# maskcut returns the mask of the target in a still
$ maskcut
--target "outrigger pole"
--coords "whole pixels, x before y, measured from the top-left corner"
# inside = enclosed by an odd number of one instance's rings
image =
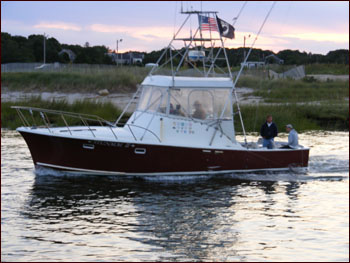
[[[262,24],[250,48],[245,58],[244,57],[244,61],[241,65],[241,67],[236,77],[231,90],[231,93],[234,93],[235,99],[237,104],[238,112],[241,122],[244,138],[245,144],[247,144],[246,134],[242,117],[238,101],[237,93],[236,92],[236,87],[235,89],[238,80],[242,72],[246,62],[254,46],[257,39],[260,34],[265,23],[276,3],[276,1],[274,1]],[[224,113],[226,110],[229,101],[229,97],[227,100],[220,116],[220,118],[222,118]]]

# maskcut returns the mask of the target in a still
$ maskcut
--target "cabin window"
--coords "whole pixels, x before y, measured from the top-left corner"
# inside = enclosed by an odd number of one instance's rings
[[[182,117],[189,117],[190,115],[187,105],[187,98],[188,94],[186,89],[175,88],[171,88],[173,89],[170,89],[170,97],[169,114]]]
[[[142,94],[139,103],[138,109],[144,111],[149,111],[154,112],[156,111],[165,113],[167,101],[167,94],[166,89],[149,86],[144,86]]]
[[[168,103],[168,98],[169,96],[168,89],[163,87],[149,86],[144,86],[139,102],[138,109],[142,111],[157,112],[165,114],[167,113],[167,106],[169,110],[169,114],[178,117],[199,119],[205,121],[220,118],[223,109],[228,98],[229,100],[226,109],[222,117],[226,119],[232,119],[232,110],[230,89],[218,88],[169,88],[170,96],[169,106]]]
[[[188,101],[188,107],[192,117],[196,119],[202,119],[202,120],[215,118],[213,110],[214,106],[214,95],[212,94],[212,90],[196,90],[194,89],[189,92]]]
[[[174,88],[170,90],[170,107],[169,114],[176,115],[186,117],[190,117],[195,119],[208,120],[219,118],[226,102],[229,97],[229,101],[222,118],[231,119],[232,117],[232,108],[230,94],[230,89],[221,89],[217,88],[212,89],[190,88]]]

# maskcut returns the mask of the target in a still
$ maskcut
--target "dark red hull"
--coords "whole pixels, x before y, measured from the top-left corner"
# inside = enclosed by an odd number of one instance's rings
[[[133,143],[121,143],[105,141],[98,141],[68,138],[34,134],[20,131],[25,140],[30,150],[34,164],[46,166],[64,170],[103,173],[151,174],[156,173],[169,173],[176,174],[189,173],[237,171],[274,170],[288,169],[290,167],[308,167],[309,149],[303,149],[283,151],[233,150],[220,150],[168,146],[160,145],[152,145]]]

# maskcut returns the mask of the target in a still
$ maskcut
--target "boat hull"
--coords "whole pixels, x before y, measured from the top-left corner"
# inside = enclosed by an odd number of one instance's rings
[[[133,175],[156,174],[196,174],[225,173],[237,171],[246,172],[250,171],[271,170],[286,170],[292,167],[308,167],[309,151],[307,148],[291,150],[232,150],[180,147],[161,145],[156,145],[137,143],[128,143],[70,138],[57,136],[37,134],[30,132],[20,131],[30,150],[34,164],[66,171],[75,172],[97,174],[129,174]]]

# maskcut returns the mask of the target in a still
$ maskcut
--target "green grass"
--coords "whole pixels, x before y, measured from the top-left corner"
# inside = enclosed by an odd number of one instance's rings
[[[287,79],[275,80],[267,80],[257,77],[242,76],[237,83],[237,87],[248,87],[253,89],[252,95],[262,97],[265,103],[272,103],[268,105],[241,105],[245,127],[247,131],[259,131],[261,125],[265,120],[266,114],[272,114],[280,129],[287,123],[292,123],[300,131],[324,129],[329,130],[349,130],[349,81],[336,81],[320,82],[312,79],[296,80]],[[149,69],[134,67],[124,67],[90,72],[86,71],[82,72],[77,71],[54,73],[47,72],[21,73],[3,73],[1,77],[2,86],[5,86],[11,90],[29,91],[94,92],[105,88],[112,92],[135,92],[136,84],[141,83]],[[3,102],[1,106],[1,123],[3,128],[15,128],[22,125],[15,111],[9,106],[18,105],[36,107],[97,115],[109,121],[115,121],[121,111],[110,103],[100,103],[88,101],[78,101],[71,105],[64,101],[55,101],[51,102],[43,101],[37,98],[32,98],[31,100],[15,103]],[[237,131],[239,132],[241,126],[236,122]]]
[[[237,88],[241,87],[245,87],[257,89],[263,87],[263,85],[266,85],[266,81],[265,81],[261,78],[253,76],[244,76],[240,77],[236,85]]]
[[[298,102],[323,101],[344,101],[344,99],[349,97],[349,81],[316,82],[306,82],[302,80],[295,81],[291,80],[275,80],[271,81],[266,81],[253,94],[265,98],[265,102],[291,102],[289,103]]]
[[[305,65],[305,73],[308,74],[323,74],[342,75],[348,75],[349,73],[349,65],[339,64],[309,64]]]
[[[312,105],[308,104],[302,105],[293,104],[283,105],[241,105],[241,110],[244,122],[245,128],[247,132],[259,132],[260,127],[265,120],[267,114],[272,114],[274,119],[280,131],[284,131],[284,126],[289,123],[293,124],[297,131],[301,132],[313,130],[349,130],[349,107],[345,104],[332,105],[324,103],[319,105]],[[78,101],[72,104],[62,101],[54,101],[52,102],[44,101],[38,98],[33,98],[29,100],[21,102],[4,102],[1,106],[1,124],[2,128],[14,129],[23,125],[15,110],[10,107],[14,105],[29,106],[48,109],[96,115],[108,121],[114,122],[122,112],[112,104],[87,101]],[[57,126],[65,125],[60,117],[51,115],[50,120]],[[235,121],[235,125],[237,133],[243,132],[242,131],[238,115],[236,115]],[[66,118],[70,125],[83,125],[79,119],[72,119]],[[39,125],[42,121],[39,114],[36,113],[34,121]],[[32,121],[31,117],[27,111],[26,119]],[[122,119],[122,123],[126,121],[129,115],[127,115]],[[94,123],[89,124],[94,126]]]
[[[272,80],[264,80],[252,77],[243,77],[237,82],[237,87],[249,87],[255,90],[252,95],[264,98],[264,101],[268,103],[294,103],[301,102],[324,101],[342,103],[346,103],[348,102],[344,99],[349,97],[349,81],[331,81],[325,82],[302,80],[292,80],[288,79]]]
[[[321,129],[328,130],[349,130],[349,81],[333,81],[325,82],[302,80],[292,80],[288,79],[276,80],[264,80],[252,77],[243,77],[238,83],[238,90],[240,85],[243,87],[249,87],[254,90],[252,95],[262,97],[265,103],[271,104],[241,105],[241,109],[246,130],[251,132],[255,132],[259,131],[261,125],[265,120],[267,114],[273,114],[274,120],[283,131],[286,124],[291,123],[300,131],[317,130]],[[235,121],[238,132],[241,128],[241,124],[237,122],[238,118]]]
[[[15,109],[12,109],[11,106],[29,106],[39,108],[62,111],[85,114],[96,115],[110,122],[115,122],[118,117],[121,113],[121,110],[116,107],[111,103],[106,103],[87,101],[78,101],[72,104],[69,104],[65,101],[53,101],[51,102],[42,100],[39,98],[32,98],[29,100],[18,102],[3,102],[1,105],[1,127],[3,128],[14,129],[23,125]],[[54,115],[50,114],[49,117],[51,124],[58,126],[64,125],[63,121],[59,115]],[[67,122],[71,125],[83,125],[80,119],[66,118]],[[34,121],[37,125],[44,124],[38,112],[34,112]],[[23,111],[28,121],[32,124],[33,120],[28,111]],[[129,116],[127,113],[120,122],[125,122]],[[90,125],[95,125],[98,123],[90,123]]]
[[[141,83],[144,78],[148,73],[149,69],[137,67],[118,67],[120,68],[101,70],[94,72],[84,71],[80,72],[76,71],[68,72],[31,72],[9,73],[1,73],[1,85],[8,88],[10,90],[20,90],[24,92],[36,91],[77,92],[97,92],[102,89],[107,89],[111,92],[135,92],[137,84]]]
[[[303,132],[313,130],[349,130],[349,109],[348,105],[328,105],[330,104],[312,105],[307,104],[303,105],[292,104],[284,105],[261,105],[240,105],[245,128],[247,132],[259,132],[261,125],[265,122],[267,114],[271,114],[280,131],[285,132],[284,125],[291,123],[295,127],[298,132]],[[242,132],[240,121],[238,115],[236,115],[235,122],[236,132]]]

